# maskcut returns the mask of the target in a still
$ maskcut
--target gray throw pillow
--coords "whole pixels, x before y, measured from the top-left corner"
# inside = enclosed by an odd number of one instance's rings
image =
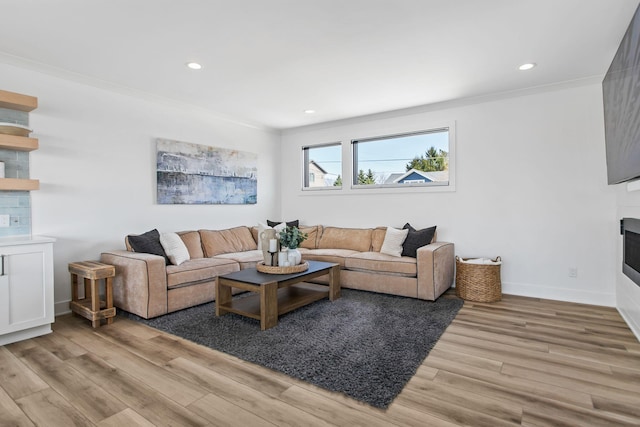
[[[292,221],[286,222],[286,226],[289,227],[299,227],[299,220],[296,220]],[[279,224],[283,222],[284,221],[273,221],[267,220],[267,225],[270,227],[274,227]]]
[[[160,235],[157,229],[154,229],[139,235],[128,235],[128,240],[131,247],[136,253],[147,253],[161,256],[165,258],[165,262],[168,266],[170,262],[160,242]]]
[[[402,229],[409,229],[408,234],[403,244],[402,256],[406,256],[416,258],[417,256],[417,249],[430,243],[434,236],[437,226],[426,228],[421,230],[417,230],[408,223],[406,223]]]

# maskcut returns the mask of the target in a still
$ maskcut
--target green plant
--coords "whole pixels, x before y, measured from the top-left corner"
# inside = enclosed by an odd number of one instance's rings
[[[413,169],[419,170],[427,172],[448,170],[449,165],[448,152],[441,149],[435,150],[437,149],[433,146],[426,151],[424,155],[414,157],[406,166],[406,171]]]
[[[282,247],[287,247],[291,249],[296,249],[302,241],[306,240],[309,234],[301,232],[297,227],[285,227],[283,231],[279,234],[280,242]]]

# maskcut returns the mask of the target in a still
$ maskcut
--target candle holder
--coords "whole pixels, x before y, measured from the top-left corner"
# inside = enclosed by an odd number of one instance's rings
[[[277,262],[277,258],[275,258],[275,254],[279,253],[277,252],[279,251],[273,251],[275,252],[270,251],[266,251],[270,254],[271,258],[271,266],[275,266],[274,267],[277,265],[276,260]]]

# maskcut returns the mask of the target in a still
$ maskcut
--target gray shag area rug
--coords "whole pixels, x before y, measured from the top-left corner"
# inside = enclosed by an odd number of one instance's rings
[[[378,408],[387,408],[415,373],[429,352],[463,305],[461,299],[441,298],[434,302],[362,291],[342,289],[342,297],[332,302],[325,299],[281,316],[276,327],[261,332],[259,321],[233,314],[216,317],[214,303],[205,304],[147,320],[126,312],[118,313],[158,329],[253,363],[261,365],[332,391],[339,392]]]

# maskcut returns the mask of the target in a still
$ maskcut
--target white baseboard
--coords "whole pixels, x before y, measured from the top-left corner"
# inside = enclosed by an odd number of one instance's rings
[[[554,300],[594,305],[612,307],[616,307],[616,301],[615,294],[611,294],[583,291],[583,290],[552,287],[518,283],[508,282],[502,282],[502,292],[506,294]]]
[[[66,314],[71,313],[71,311],[69,307],[69,304],[70,300],[66,300],[64,301],[60,301],[55,303],[55,307],[54,310],[55,316],[63,315]]]
[[[47,323],[47,324],[27,329],[6,334],[0,336],[0,346],[40,336],[51,333],[52,331],[51,324]]]
[[[636,323],[633,318],[624,309],[620,307],[617,307],[617,309],[620,314],[627,324],[638,340],[640,341],[640,324]]]
[[[625,321],[638,340],[640,341],[640,317],[637,316],[639,311],[636,307],[635,313],[629,309],[633,309],[634,304],[637,308],[637,305],[632,296],[627,294],[624,288],[618,285],[617,290],[618,294],[619,293],[618,297],[619,301],[623,301],[624,304],[619,303],[617,306],[618,311]]]

